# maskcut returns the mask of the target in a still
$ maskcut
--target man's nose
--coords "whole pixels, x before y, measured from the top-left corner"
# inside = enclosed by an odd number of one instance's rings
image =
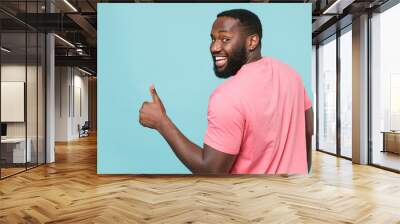
[[[212,43],[211,46],[210,51],[211,49],[211,53],[217,53],[221,51],[221,45],[219,41],[216,41]]]

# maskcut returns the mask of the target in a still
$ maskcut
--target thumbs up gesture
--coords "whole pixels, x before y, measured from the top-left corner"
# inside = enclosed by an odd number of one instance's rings
[[[150,93],[152,97],[152,102],[148,102],[146,100],[142,105],[141,109],[139,111],[139,121],[142,126],[158,130],[160,126],[162,121],[167,117],[165,109],[163,104],[157,93],[155,88],[153,84],[150,87]]]

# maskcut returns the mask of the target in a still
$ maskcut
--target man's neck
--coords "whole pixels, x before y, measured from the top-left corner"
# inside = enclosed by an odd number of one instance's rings
[[[258,52],[253,53],[255,54],[250,54],[246,63],[246,64],[254,62],[260,60],[262,58],[261,54],[262,53],[258,51]]]

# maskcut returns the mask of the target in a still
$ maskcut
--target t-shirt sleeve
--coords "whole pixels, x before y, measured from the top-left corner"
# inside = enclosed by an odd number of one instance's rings
[[[304,103],[305,111],[311,108],[312,107],[312,103],[310,99],[307,94],[307,92],[304,87]]]
[[[208,125],[204,139],[204,143],[217,150],[226,153],[235,155],[239,153],[240,148],[243,134],[244,130],[244,118],[233,100],[220,94],[213,94],[210,98],[209,102],[208,111]]]

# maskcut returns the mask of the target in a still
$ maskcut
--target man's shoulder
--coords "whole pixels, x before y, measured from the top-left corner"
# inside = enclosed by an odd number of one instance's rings
[[[302,79],[300,75],[293,66],[283,61],[270,57],[268,57],[270,60],[271,65],[273,66],[273,70],[279,72],[279,74],[283,75],[289,78],[293,79],[297,81],[301,81]]]
[[[210,101],[218,102],[222,102],[230,104],[234,104],[238,103],[241,97],[240,88],[236,85],[238,85],[238,83],[234,78],[233,76],[222,83],[214,90],[210,96]]]
[[[280,69],[285,70],[291,71],[297,73],[293,67],[289,64],[281,60],[271,57],[265,57],[269,59],[268,61],[275,67]]]
[[[294,72],[296,73],[295,69],[290,65],[281,60],[278,59],[270,56],[263,56],[260,60],[247,64],[246,64],[239,70],[237,75],[236,76],[236,77],[240,77],[244,75],[241,74],[262,72],[262,73],[270,71],[270,72],[279,71],[289,71]]]
[[[211,96],[216,96],[214,95],[220,96],[227,95],[231,95],[231,93],[234,89],[234,87],[235,83],[233,79],[230,78],[221,83],[213,92]]]

